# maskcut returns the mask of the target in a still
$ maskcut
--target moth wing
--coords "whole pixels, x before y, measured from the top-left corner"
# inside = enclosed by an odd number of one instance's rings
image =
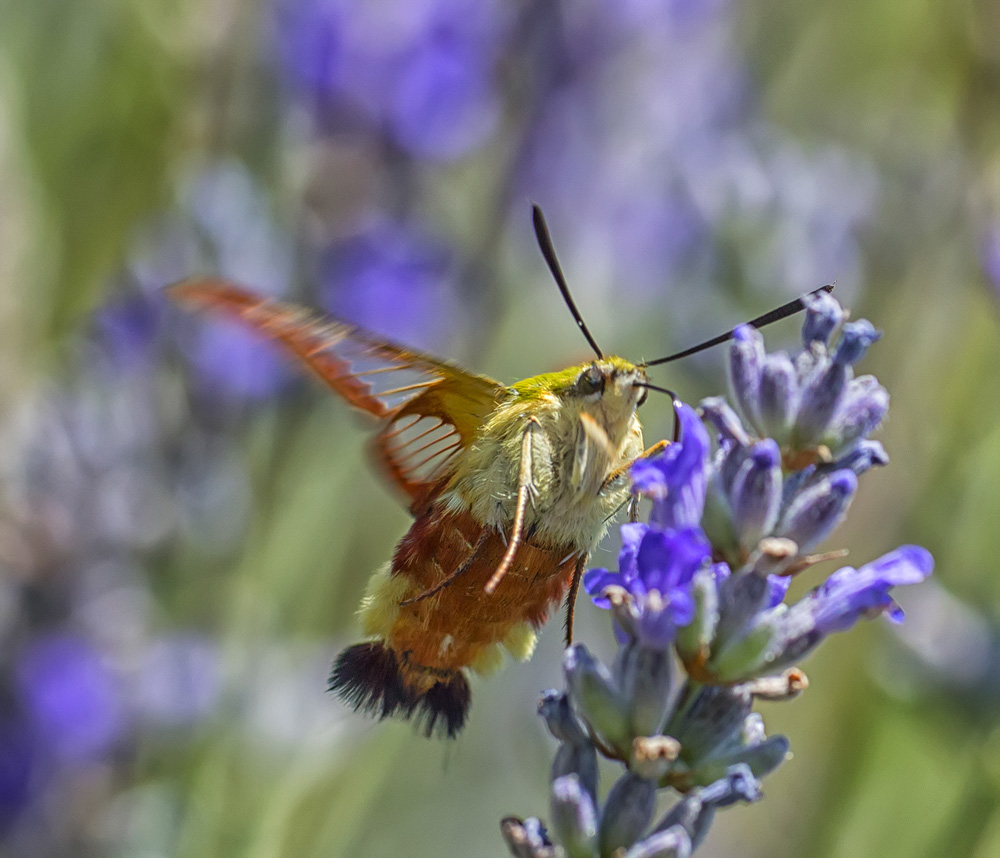
[[[169,287],[172,296],[185,305],[226,316],[277,342],[353,406],[385,421],[372,443],[376,461],[391,482],[401,490],[414,510],[424,503],[431,492],[453,471],[456,459],[506,393],[506,388],[494,379],[469,373],[452,363],[391,343],[360,327],[294,305],[263,297],[226,280],[208,278],[186,280]]]

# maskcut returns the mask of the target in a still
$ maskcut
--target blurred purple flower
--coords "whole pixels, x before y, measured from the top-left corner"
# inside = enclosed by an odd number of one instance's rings
[[[310,0],[281,4],[277,11],[277,54],[291,86],[309,99],[320,115],[362,109],[375,125],[383,123],[398,144],[419,157],[449,160],[465,155],[483,142],[495,127],[500,110],[492,73],[505,32],[505,18],[500,3],[471,0],[420,0],[402,7],[366,6],[339,0]]]
[[[235,322],[213,319],[200,328],[192,349],[191,358],[202,384],[210,394],[221,394],[248,400],[268,400],[293,377],[293,372],[274,347]]]
[[[311,2],[284,2],[278,10],[279,39],[277,45],[283,69],[293,87],[310,95],[324,92],[342,75],[341,64],[345,55],[342,17],[345,13],[343,0],[311,0]]]
[[[416,156],[449,160],[460,157],[484,142],[493,130],[498,119],[499,107],[492,83],[492,71],[485,59],[488,55],[481,45],[469,42],[449,28],[441,27],[402,60],[388,117],[397,142]]]
[[[18,684],[24,707],[43,745],[58,757],[71,761],[96,757],[110,749],[126,727],[123,705],[116,679],[97,651],[83,638],[65,632],[38,637],[20,655],[17,665]]]
[[[161,296],[148,296],[141,293],[132,293],[113,299],[95,312],[94,319],[96,337],[115,369],[127,369],[131,367],[146,367],[155,355],[155,347],[164,317],[165,302]]]
[[[29,804],[32,798],[33,777],[36,767],[36,746],[30,728],[18,718],[8,716],[0,720],[0,827],[6,826]]]
[[[326,264],[322,304],[335,314],[405,344],[430,348],[438,346],[447,339],[453,321],[454,299],[448,284],[448,276],[451,259],[448,249],[402,224],[381,220],[375,222],[361,234],[331,251]]]

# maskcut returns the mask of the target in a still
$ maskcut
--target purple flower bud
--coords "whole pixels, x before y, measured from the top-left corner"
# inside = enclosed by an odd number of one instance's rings
[[[449,273],[452,263],[452,250],[447,244],[410,221],[378,217],[370,220],[361,232],[331,249],[326,257],[322,277],[324,281],[322,303],[331,312],[402,342],[427,347],[439,345],[450,336],[455,304]]]
[[[843,365],[853,365],[862,359],[870,346],[882,336],[868,320],[862,319],[855,322],[846,323],[843,327],[841,338],[834,356],[834,362]]]
[[[598,769],[596,748],[590,744],[576,744],[562,743],[556,753],[553,763],[551,777],[553,782],[566,775],[572,775],[578,778],[582,788],[596,801],[598,780]]]
[[[593,657],[581,643],[566,649],[563,661],[564,672],[569,693],[576,708],[589,725],[618,749],[627,749],[631,742],[630,721],[627,703],[615,685],[611,675],[607,668]]]
[[[680,826],[674,826],[665,830],[657,832],[637,843],[625,854],[625,858],[689,858],[692,851],[692,845],[688,833]]]
[[[710,556],[710,546],[698,528],[665,531],[650,529],[644,536],[639,546],[636,558],[637,574],[646,593],[656,590],[666,595],[687,587],[694,574]],[[690,616],[678,617],[678,623],[683,625],[690,621]]]
[[[630,773],[625,773],[611,788],[605,806],[600,828],[600,855],[612,855],[617,849],[627,849],[645,832],[650,823],[655,808],[656,796],[656,782],[640,778]]]
[[[752,709],[752,695],[735,687],[719,685],[701,687],[690,701],[681,700],[676,713],[667,728],[667,732],[682,743],[680,759],[692,769],[698,768],[699,764],[721,746],[727,747],[734,743],[739,743],[743,722]]]
[[[534,817],[523,820],[516,817],[505,817],[500,824],[501,834],[512,854],[517,858],[554,858],[557,854],[548,836],[544,826],[538,818]]]
[[[224,321],[200,327],[198,337],[193,346],[192,360],[202,384],[213,397],[223,397],[258,401],[271,398],[282,387],[288,383],[292,375],[290,368],[276,351],[262,346],[259,337],[245,330],[234,322]]]
[[[139,364],[144,365],[152,356],[154,343],[162,327],[165,301],[162,295],[148,296],[142,293],[129,295],[108,302],[93,315],[98,338],[115,367],[125,369]]]
[[[555,780],[552,785],[550,806],[552,828],[558,840],[570,856],[589,856],[593,855],[597,840],[598,819],[592,796],[583,788],[577,776],[569,774]]]
[[[615,665],[615,677],[629,707],[633,735],[650,736],[659,732],[667,718],[672,681],[673,656],[666,647],[652,649],[635,639],[624,644],[620,650]]]
[[[888,464],[889,458],[881,442],[870,440],[863,440],[830,465],[830,470],[850,469],[859,476],[874,467],[880,467]]]
[[[754,621],[730,635],[726,642],[715,650],[709,662],[709,669],[720,682],[734,682],[755,676],[764,665],[770,670],[769,658],[781,637],[782,629],[781,618],[785,609],[780,608],[758,615]],[[766,586],[765,592],[770,596],[770,587]]]
[[[656,832],[678,830],[686,831],[694,848],[700,845],[712,824],[717,809],[731,805],[739,801],[754,803],[762,797],[762,790],[750,766],[745,763],[738,763],[728,768],[718,779],[699,789],[690,792],[674,806],[656,827]]]
[[[766,357],[761,372],[759,410],[762,431],[780,442],[787,440],[799,406],[800,395],[799,382],[793,363],[786,353],[780,352]]]
[[[850,368],[841,362],[823,362],[812,374],[803,390],[795,424],[791,433],[793,442],[797,446],[806,448],[814,444],[824,437],[828,425],[840,406],[849,377]]]
[[[804,345],[808,348],[814,341],[825,345],[833,331],[841,322],[845,315],[838,301],[828,293],[822,293],[805,296],[802,301],[806,308],[802,332],[802,338]]]
[[[759,403],[761,370],[765,357],[763,338],[759,331],[747,325],[743,325],[734,330],[733,343],[729,352],[729,380],[731,392],[743,419],[752,426],[759,428]]]
[[[730,441],[744,447],[749,446],[750,440],[737,414],[722,397],[709,397],[702,400],[697,409],[703,418],[716,428],[720,442]]]
[[[753,549],[761,539],[771,531],[777,521],[782,495],[781,453],[776,442],[769,438],[755,443],[735,476],[730,494],[730,504],[735,529],[741,546],[745,549]]]
[[[805,552],[826,538],[844,517],[857,489],[858,479],[853,471],[845,469],[821,477],[807,485],[790,503],[775,534],[790,539],[798,544],[800,551]]]
[[[855,379],[849,385],[840,407],[827,432],[826,442],[830,448],[836,451],[848,449],[860,440],[865,438],[880,425],[888,410],[889,402],[889,394],[877,381],[874,377],[869,375]]]
[[[700,791],[700,795],[703,802],[718,808],[730,806],[738,801],[749,803],[757,802],[762,796],[761,786],[754,776],[750,767],[744,764],[738,764],[733,766],[727,771],[726,775]]]
[[[791,583],[791,577],[782,575],[768,575],[769,594],[767,607],[771,608],[775,607],[783,602]]]
[[[750,445],[743,446],[732,442],[726,442],[721,448],[713,463],[715,472],[714,486],[720,488],[726,496],[728,505],[728,497],[732,490],[736,477],[749,455]]]
[[[735,766],[745,764],[756,778],[761,778],[779,766],[788,757],[789,743],[785,736],[778,735],[770,737],[758,743],[734,749],[726,753],[720,754],[705,762],[693,775],[695,782],[702,785],[713,784]]]
[[[401,63],[388,117],[393,133],[400,145],[417,156],[431,159],[452,160],[471,152],[486,140],[495,128],[500,113],[490,68],[482,60],[487,53],[480,44],[461,44],[453,38],[431,38],[414,47]]]
[[[543,693],[538,705],[538,713],[544,720],[551,735],[559,741],[574,744],[586,744],[588,739],[579,722],[573,713],[568,697],[565,693],[554,690],[548,690]]]
[[[739,571],[718,583],[720,620],[715,645],[724,644],[736,634],[740,633],[748,623],[752,621],[767,602],[771,594],[771,586],[768,578],[752,571],[747,572]]]
[[[686,661],[694,660],[707,653],[710,645],[715,636],[719,620],[719,600],[717,588],[717,577],[712,569],[703,569],[694,576],[692,583],[692,597],[694,604],[694,615],[691,623],[678,630],[676,644],[679,655]]]

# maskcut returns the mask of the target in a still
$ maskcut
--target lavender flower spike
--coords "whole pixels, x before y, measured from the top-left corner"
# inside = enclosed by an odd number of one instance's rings
[[[677,406],[680,439],[655,458],[639,460],[632,468],[633,492],[653,501],[649,522],[623,524],[617,571],[592,569],[582,583],[597,606],[610,609],[619,646],[611,671],[578,643],[564,657],[567,692],[547,691],[539,710],[559,745],[552,768],[553,845],[520,820],[508,820],[507,839],[513,855],[526,858],[688,858],[701,844],[718,809],[761,798],[760,779],[787,760],[790,743],[784,735],[767,735],[757,700],[793,700],[809,683],[795,663],[831,634],[848,628],[861,618],[884,614],[897,623],[903,618],[891,588],[923,581],[934,563],[926,549],[907,545],[859,568],[843,567],[794,605],[785,604],[791,577],[840,552],[816,556],[808,552],[831,535],[848,511],[864,473],[889,461],[882,444],[867,437],[886,415],[889,393],[871,376],[854,377],[854,365],[880,335],[867,320],[845,324],[846,314],[835,300],[825,295],[805,300],[804,350],[766,355],[760,333],[747,327],[737,329],[729,355],[730,385],[741,416],[719,396],[702,400],[699,416],[686,405]],[[624,769],[599,808],[597,785],[598,754]],[[681,797],[659,824],[650,824],[657,790],[674,789]]]

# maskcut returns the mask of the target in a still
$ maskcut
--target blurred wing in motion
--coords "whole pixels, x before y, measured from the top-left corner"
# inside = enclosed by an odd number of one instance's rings
[[[403,491],[415,512],[434,489],[452,473],[457,457],[507,392],[502,384],[486,377],[472,374],[452,363],[393,344],[364,329],[296,306],[265,298],[225,280],[208,278],[185,280],[168,288],[171,296],[184,305],[226,316],[277,342],[308,367],[352,405],[385,421],[373,444],[374,457],[391,481]]]

